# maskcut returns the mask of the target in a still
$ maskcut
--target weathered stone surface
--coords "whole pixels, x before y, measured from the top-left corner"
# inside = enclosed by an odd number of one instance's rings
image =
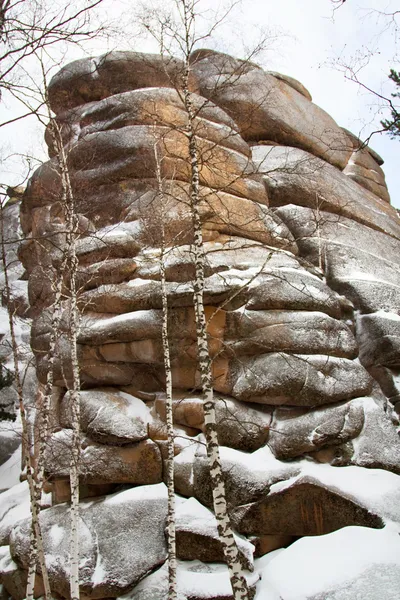
[[[400,474],[400,438],[395,425],[390,418],[390,413],[385,411],[380,402],[373,398],[366,398],[364,401],[364,410],[365,420],[363,429],[360,436],[352,442],[353,449],[350,459],[351,464],[374,469],[383,469]]]
[[[226,381],[217,380],[215,386],[218,391],[230,394],[239,400],[264,404],[302,406],[315,406],[323,404],[329,404],[367,394],[371,388],[371,379],[366,370],[360,365],[353,361],[320,355],[293,355],[281,353],[273,353],[250,357],[242,357],[229,365],[229,374]]]
[[[264,447],[250,454],[221,446],[220,451],[229,507],[253,502],[267,494],[271,485],[276,482],[284,480],[296,475],[300,472],[300,467],[295,463],[286,463],[276,460],[268,447]],[[175,457],[175,483],[177,492],[187,496],[193,496],[206,506],[212,506],[212,496],[207,457],[205,451],[202,437],[197,444],[193,443]]]
[[[194,497],[179,503],[176,508],[176,532],[177,558],[184,560],[199,560],[203,562],[224,562],[224,557],[223,548],[219,537],[216,518],[210,510],[203,506]],[[235,540],[237,544],[243,568],[253,571],[254,566],[253,561],[254,546],[243,537],[235,535]]]
[[[283,548],[288,546],[296,540],[295,536],[280,534],[276,535],[268,535],[250,536],[250,540],[255,547],[254,556],[256,559],[275,550]]]
[[[384,366],[395,369],[400,367],[400,315],[395,313],[380,311],[376,313],[359,316],[357,320],[357,335],[360,346],[360,361],[367,367],[376,366]]]
[[[375,175],[375,171],[370,170],[356,164],[348,164],[343,172],[354,181],[386,202],[390,202],[390,198],[384,179],[382,183],[381,177]]]
[[[191,59],[192,73],[199,91],[204,96],[225,109],[234,119],[239,126],[243,138],[250,141],[271,140],[279,143],[303,148],[341,168],[345,166],[352,151],[352,146],[347,136],[326,113],[281,79],[276,78],[265,72],[258,66],[235,59],[227,55],[208,50],[198,50],[193,53]]]
[[[147,429],[150,418],[149,410],[143,401],[131,395],[111,389],[99,389],[81,391],[79,396],[80,402],[80,422],[81,428],[92,440],[104,444],[131,444],[147,438]],[[62,427],[71,427],[71,419],[69,402],[70,398],[68,392],[62,400],[60,410],[60,422]]]
[[[271,206],[281,206],[289,204],[304,206],[313,209],[319,208],[328,212],[343,216],[399,239],[400,235],[400,223],[395,209],[386,202],[361,187],[332,166],[313,155],[300,149],[283,146],[255,146],[253,150],[253,159],[259,173],[264,173],[263,177],[268,193]]]
[[[9,546],[4,546],[0,548],[0,579],[2,583],[2,597],[5,599],[9,597],[8,594],[15,600],[24,600],[26,597],[27,571],[20,569],[11,556]],[[34,594],[34,598],[39,598],[43,596],[44,592],[43,582],[41,576],[37,572],[35,579]]]
[[[400,241],[340,215],[334,215],[322,209],[317,215],[314,209],[292,206],[279,208],[278,213],[287,224],[297,239],[303,256],[318,265],[320,253],[331,287],[346,295],[356,307],[366,312],[374,312],[381,309],[391,312],[400,311],[399,296],[400,280],[399,271]],[[391,222],[397,225],[397,216]]]
[[[236,528],[242,533],[249,534],[259,533],[268,534],[281,533],[302,536],[326,534],[346,526],[354,525],[378,528],[385,526],[382,519],[354,501],[341,495],[334,489],[321,485],[319,481],[307,476],[303,476],[294,480],[274,485],[267,496],[258,502],[235,508],[231,515]]]
[[[208,275],[211,270],[220,271],[205,278],[205,303],[215,305],[224,301],[224,307],[228,310],[248,304],[248,308],[257,309],[289,309],[322,311],[335,317],[340,316],[343,306],[343,299],[325,285],[316,275],[305,269],[295,257],[284,253],[268,251],[260,246],[249,247],[235,258],[239,246],[237,242],[230,248],[229,239],[205,243],[210,254],[209,266],[205,267]],[[80,300],[86,311],[92,310],[99,313],[126,313],[157,308],[161,308],[161,286],[154,281],[135,278],[130,281],[113,286],[102,286],[82,294]],[[193,283],[167,282],[166,289],[171,306],[192,306]],[[181,279],[189,279],[189,274],[184,269]],[[181,261],[175,264],[177,270],[184,265]],[[232,259],[237,268],[231,268],[229,264]],[[225,251],[221,247],[224,240],[226,245]],[[189,263],[190,273],[193,269],[193,265]],[[215,257],[210,257],[215,251]],[[152,266],[153,272],[157,270]]]
[[[312,98],[310,92],[296,79],[290,76],[286,75],[273,71],[267,71],[267,74],[273,76],[279,80],[283,81],[302,95],[311,102]]]
[[[365,188],[384,200],[390,203],[390,197],[387,189],[384,172],[380,166],[384,161],[370,147],[365,147],[362,141],[348,132],[353,140],[354,151],[350,158],[348,163],[343,172],[349,177]]]
[[[199,210],[205,254],[204,299],[221,456],[228,506],[234,522],[254,539],[258,556],[254,571],[263,570],[296,537],[340,529],[351,523],[378,527],[400,521],[398,418],[380,389],[400,406],[398,343],[400,220],[387,201],[382,159],[311,103],[309,94],[298,81],[214,52],[201,50],[192,56],[191,91],[196,114],[194,124],[200,163]],[[167,430],[165,420],[165,370],[161,336],[162,316],[160,248],[163,237],[173,391],[175,486],[188,500],[177,498],[179,556],[212,562],[178,562],[178,587],[182,600],[232,600],[227,570],[213,562],[223,559],[212,508],[193,298],[195,290],[194,241],[186,111],[174,86],[182,64],[152,55],[112,52],[97,59],[85,59],[65,68],[52,82],[50,94],[67,155],[76,211],[80,322],[77,348],[82,387],[81,400],[82,451],[80,496],[92,500],[82,503],[82,599],[111,598],[127,592],[126,600],[166,600],[166,569],[164,537],[166,494],[162,482],[167,482]],[[47,378],[55,283],[60,272],[66,238],[61,181],[55,149],[48,129],[49,161],[34,173],[21,204],[21,223],[25,238],[19,254],[26,272],[19,266],[11,308],[22,306],[27,280],[36,371],[43,385]],[[59,504],[69,501],[70,417],[71,352],[68,337],[71,303],[68,297],[69,273],[65,273],[61,317],[53,372],[56,388],[51,409],[50,437],[46,459],[46,486],[57,506],[42,513],[54,595],[68,598],[67,507]],[[3,569],[7,592],[22,600],[27,562],[28,524],[14,529],[14,565],[5,551]],[[0,494],[0,528],[6,544],[11,522],[22,513]],[[28,342],[30,324],[17,317],[17,345],[24,364],[23,345]],[[37,416],[41,413],[42,395],[34,376],[26,388],[29,406],[35,398]],[[0,359],[10,366],[10,337],[3,326]],[[123,502],[99,498],[122,487],[135,486]],[[16,392],[10,387],[0,390],[0,407],[15,403]],[[246,566],[252,567],[252,549],[247,541],[238,538]],[[4,480],[1,466],[0,478],[6,487],[17,484],[19,471]],[[264,578],[260,589],[268,598],[278,596]],[[156,177],[155,145],[161,166],[162,192]],[[215,81],[231,82],[235,85],[212,89]],[[141,507],[127,510],[133,494]],[[151,545],[146,532],[158,540]],[[8,323],[5,309],[0,320]]]
[[[164,562],[167,556],[164,530],[167,511],[167,492],[164,484],[144,486],[117,493],[97,501],[81,502],[79,522],[80,538],[80,551],[82,558],[79,575],[81,592],[87,597],[93,598],[116,597],[136,583],[151,570]],[[69,561],[68,557],[69,537],[69,507],[65,503],[44,511],[41,515],[41,523],[45,550],[48,556],[47,564],[50,580],[54,590],[67,598],[69,591]],[[28,520],[14,527],[11,540],[11,553],[26,569],[29,559],[29,541],[30,525]]]
[[[325,284],[320,278],[303,268],[299,262],[294,268],[289,265],[275,266],[271,263],[271,269],[266,271],[257,278],[255,285],[250,286],[246,308],[253,310],[285,310],[289,309],[303,311],[305,316],[307,311],[314,311],[323,312],[333,317],[340,318],[345,308],[347,312],[350,304],[345,298],[340,296]]]
[[[245,451],[254,451],[261,447],[267,442],[271,420],[271,411],[268,407],[264,409],[257,406],[246,405],[232,398],[215,395],[215,403],[218,438],[221,445]],[[203,399],[195,394],[185,395],[181,392],[175,391],[173,399],[173,417],[175,423],[204,432],[204,420]],[[165,396],[160,396],[156,399],[155,406],[158,414],[165,422]]]
[[[281,352],[319,354],[349,358],[355,358],[358,352],[356,343],[352,333],[345,324],[322,313],[298,311],[258,311],[240,310],[228,312],[225,337],[226,346],[236,355],[275,352]]]
[[[83,139],[89,134],[102,131],[117,130],[132,125],[152,125],[156,124],[176,130],[183,129],[187,124],[187,114],[181,97],[176,89],[157,86],[144,87],[140,86],[141,88],[119,94],[113,94],[100,101],[87,103],[57,115],[57,121],[61,130],[64,143],[71,143]],[[248,145],[238,133],[238,127],[232,118],[221,108],[193,93],[192,99],[195,116],[193,123],[198,137],[209,139],[219,144],[250,156],[250,151]],[[51,135],[48,130],[45,136],[50,148],[52,144]],[[215,123],[220,127],[215,129]]]
[[[96,58],[86,58],[75,61],[64,67],[52,79],[49,85],[49,97],[52,110],[57,113],[63,110],[126,91],[146,87],[173,87],[176,78],[181,73],[182,64],[179,60],[164,58],[157,54],[149,54],[124,51],[113,51]]]
[[[83,438],[81,444],[80,475],[82,482],[91,484],[116,483],[129,483],[137,485],[146,485],[162,482],[162,465],[160,452],[156,444],[152,440],[147,440],[134,444],[121,447],[100,445],[87,438]],[[64,478],[69,476],[71,430],[65,429],[52,435],[46,449],[46,460],[45,465],[46,471],[51,478]]]
[[[356,400],[347,403],[316,409],[300,409],[296,410],[285,408],[275,409],[271,423],[268,445],[274,453],[277,458],[285,460],[328,446],[337,445],[357,437],[361,432],[364,422],[363,401]]]

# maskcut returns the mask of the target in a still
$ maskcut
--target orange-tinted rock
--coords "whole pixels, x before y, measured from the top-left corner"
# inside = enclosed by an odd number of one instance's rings
[[[115,483],[129,483],[137,485],[144,485],[158,483],[162,481],[162,468],[160,451],[155,443],[150,440],[146,440],[132,445],[118,446],[108,446],[99,444],[87,438],[83,438],[80,467],[80,475],[82,482],[92,484]],[[53,435],[49,441],[46,451],[46,471],[49,477],[60,478],[69,476],[71,430],[65,429]]]
[[[179,60],[164,58],[157,54],[147,54],[143,53],[114,51],[105,54],[97,58],[86,58],[75,61],[61,69],[52,79],[49,85],[49,97],[52,110],[57,113],[63,110],[126,91],[146,87],[173,87],[175,80],[181,72],[182,64]]]
[[[335,489],[329,489],[311,478],[303,477],[283,486],[277,485],[277,491],[272,491],[263,499],[256,503],[238,507],[232,512],[232,519],[239,532],[249,534],[259,533],[268,534],[282,534],[299,536],[310,535],[323,535],[344,527],[353,525],[377,528],[383,527],[384,523],[380,517],[372,513],[352,499],[339,494]]]
[[[191,59],[192,72],[200,93],[225,109],[234,119],[238,125],[244,139],[256,142],[260,140],[272,140],[279,143],[302,148],[341,168],[345,166],[352,151],[352,144],[347,136],[331,117],[288,83],[269,74],[253,63],[244,62],[227,55],[208,50],[198,50],[193,53]]]

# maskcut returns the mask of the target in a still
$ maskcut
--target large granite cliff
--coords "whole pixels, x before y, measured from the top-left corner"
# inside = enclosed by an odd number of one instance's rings
[[[196,113],[196,137],[200,155],[201,216],[206,259],[205,297],[220,442],[230,510],[244,564],[260,599],[352,598],[376,587],[374,598],[394,598],[399,585],[400,443],[397,431],[400,363],[400,220],[389,199],[380,157],[313,103],[310,94],[297,80],[206,49],[192,54],[190,81]],[[166,599],[165,486],[165,381],[161,339],[160,222],[163,218],[168,251],[166,265],[174,393],[179,577],[182,600],[231,599],[214,517],[204,443],[193,303],[193,235],[185,110],[176,84],[182,67],[178,60],[163,61],[160,56],[114,51],[101,57],[79,60],[63,68],[51,81],[48,97],[62,133],[79,219],[78,251],[81,320],[78,345],[82,390],[80,398],[82,439],[81,490],[81,598],[114,598],[126,593],[133,600]],[[24,236],[14,288],[28,278],[29,309],[20,297],[20,318],[32,318],[31,343],[40,390],[46,379],[54,286],[65,237],[59,175],[51,137],[47,135],[50,159],[33,174],[20,205],[20,222]],[[42,520],[51,581],[55,594],[68,598],[68,481],[71,416],[67,386],[72,374],[66,332],[69,302],[66,298],[57,349],[51,437],[47,448],[46,471],[53,506],[43,511]],[[29,523],[20,504],[28,497],[25,482],[0,494],[1,574],[6,593],[21,600],[28,559]],[[349,552],[346,596],[340,581],[326,579],[294,595],[283,574],[290,570],[298,590],[316,556],[325,553],[333,571],[345,547]],[[159,147],[164,194],[159,196],[154,145]],[[385,572],[385,596],[373,577]],[[359,579],[360,565],[351,562],[360,552],[365,558]],[[365,544],[372,548],[367,560],[361,551]],[[8,210],[14,220],[17,203]]]

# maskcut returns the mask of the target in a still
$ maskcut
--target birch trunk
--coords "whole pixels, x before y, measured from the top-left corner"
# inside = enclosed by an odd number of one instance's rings
[[[39,519],[41,495],[38,496],[35,480],[35,470],[32,458],[32,447],[33,441],[27,419],[25,407],[22,382],[18,359],[18,346],[15,333],[14,318],[10,308],[10,286],[8,276],[8,269],[4,239],[4,221],[3,208],[1,207],[1,216],[0,220],[1,232],[1,259],[3,267],[5,284],[4,290],[6,297],[14,367],[14,380],[17,394],[22,427],[23,441],[23,466],[26,470],[26,474],[30,495],[31,523],[30,546],[26,595],[26,600],[33,600],[37,565],[38,560],[40,566],[43,580],[45,599],[49,600],[51,596],[50,588],[45,560],[42,533]]]
[[[69,285],[69,319],[68,336],[70,353],[72,381],[67,382],[70,393],[70,402],[72,418],[72,430],[70,472],[70,491],[71,495],[70,510],[70,592],[71,600],[79,600],[80,595],[79,586],[79,477],[80,455],[80,407],[79,403],[80,383],[80,376],[77,352],[77,339],[79,323],[77,301],[76,276],[78,265],[78,260],[76,254],[76,240],[78,228],[78,220],[75,210],[74,196],[70,179],[67,160],[60,130],[57,124],[53,120],[53,125],[50,129],[56,152],[61,179],[62,195],[66,227],[65,265],[68,269]],[[61,292],[62,287],[56,291]]]
[[[172,378],[168,326],[168,300],[166,284],[165,253],[165,229],[164,224],[165,214],[163,201],[164,195],[159,154],[158,156],[157,141],[154,146],[158,192],[161,204],[160,232],[161,236],[160,270],[162,303],[162,339],[163,353],[166,387],[166,416],[167,434],[168,438],[167,445],[168,450],[167,467],[168,508],[167,517],[167,525],[166,529],[167,535],[168,567],[168,600],[177,600],[177,583],[176,540],[175,498],[174,477],[174,438],[173,415],[172,388]]]
[[[191,30],[194,26],[194,9],[189,0],[182,0],[182,15],[185,32],[185,43],[186,49],[184,61],[185,65],[182,80],[182,90],[183,100],[187,117],[187,134],[190,165],[190,201],[192,216],[194,240],[193,247],[195,264],[194,303],[198,352],[198,358],[204,406],[205,434],[213,498],[213,505],[226,563],[228,567],[234,600],[249,600],[249,589],[244,574],[229,517],[216,423],[215,404],[213,390],[212,365],[208,344],[207,327],[204,306],[204,277],[205,257],[199,206],[200,202],[199,167],[200,159],[196,143],[195,128],[195,114],[192,101],[192,95],[189,89],[189,75],[190,71],[189,58],[191,50]]]

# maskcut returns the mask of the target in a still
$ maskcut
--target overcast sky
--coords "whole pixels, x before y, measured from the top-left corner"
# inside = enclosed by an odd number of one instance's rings
[[[220,31],[217,39],[221,48],[239,56],[243,53],[243,47],[251,47],[262,29],[269,30],[272,42],[259,60],[267,70],[275,70],[293,76],[305,85],[313,96],[313,101],[327,111],[338,123],[364,138],[373,131],[380,128],[379,121],[385,115],[380,108],[378,98],[346,79],[339,64],[366,64],[357,74],[361,81],[370,88],[388,97],[394,88],[387,78],[390,67],[396,68],[396,34],[388,19],[376,11],[391,12],[398,8],[398,0],[348,0],[335,12],[331,0],[243,0],[242,4],[230,15],[228,23]],[[400,171],[398,158],[400,153],[400,141],[393,141],[385,134],[375,134],[370,144],[385,160],[384,168],[393,204],[400,208]],[[43,135],[33,122],[2,130],[1,146],[3,150],[23,152],[27,150],[40,155],[39,142]],[[122,24],[126,23],[129,9],[136,4],[134,0],[105,0],[104,7]],[[156,51],[156,46],[149,42],[133,37],[125,42],[121,40],[112,41],[110,45],[147,51]],[[18,161],[1,171],[1,180],[14,184],[20,180]],[[99,54],[109,49],[101,39],[88,46],[88,52]],[[200,0],[205,10],[214,9],[217,4],[217,0]],[[78,48],[66,56],[65,63],[78,58],[83,54]],[[362,60],[366,55],[370,56],[369,60]],[[9,104],[12,113],[14,107]],[[4,109],[0,113],[3,119]]]

